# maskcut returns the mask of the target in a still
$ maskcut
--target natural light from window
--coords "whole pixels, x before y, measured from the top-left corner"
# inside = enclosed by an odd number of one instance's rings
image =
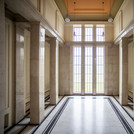
[[[96,93],[104,93],[104,47],[97,47],[96,50]]]
[[[76,93],[81,93],[81,47],[73,47],[73,92]]]
[[[92,70],[93,62],[93,56],[92,47],[85,47],[85,93],[92,93],[92,76],[93,68]]]
[[[104,41],[105,39],[104,25],[97,25],[96,28],[96,41]]]
[[[85,41],[93,41],[93,25],[85,25]]]
[[[81,25],[74,25],[73,28],[73,41],[82,41],[82,30]]]

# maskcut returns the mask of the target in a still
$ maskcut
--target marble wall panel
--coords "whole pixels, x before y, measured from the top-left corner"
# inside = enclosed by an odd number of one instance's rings
[[[20,24],[18,23],[16,23],[16,79],[15,77],[16,81],[15,96],[15,116],[16,120],[15,121],[16,123],[21,120],[24,116],[24,29],[22,29]]]

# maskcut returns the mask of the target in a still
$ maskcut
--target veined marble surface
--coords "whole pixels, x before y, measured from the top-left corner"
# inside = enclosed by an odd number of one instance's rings
[[[38,134],[38,133],[49,134],[49,133],[54,134],[122,134],[133,133],[134,126],[134,122],[133,121],[122,108],[115,100],[114,98],[110,97],[99,97],[101,96],[94,97],[90,96],[84,97],[79,96],[75,97],[65,97],[59,105],[52,113],[42,124],[37,130],[35,133]],[[129,126],[131,130],[127,130],[128,127]],[[127,125],[124,124],[128,124],[128,126]]]

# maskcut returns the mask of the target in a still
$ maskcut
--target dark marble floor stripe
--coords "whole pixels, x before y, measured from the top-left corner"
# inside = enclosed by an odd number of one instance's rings
[[[109,102],[111,105],[113,109],[120,121],[127,132],[129,134],[134,134],[134,131],[127,121],[123,115],[119,110],[117,107],[109,97],[108,101],[109,99]]]

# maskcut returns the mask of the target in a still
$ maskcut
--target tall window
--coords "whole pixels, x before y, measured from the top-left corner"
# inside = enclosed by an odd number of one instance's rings
[[[93,25],[85,25],[85,41],[93,41]]]
[[[73,92],[76,93],[81,93],[81,47],[73,47]]]
[[[96,50],[96,93],[104,93],[104,47],[97,47]]]
[[[73,30],[73,35],[74,33],[73,37],[73,41],[81,41],[82,39],[82,30],[81,25],[74,25]]]
[[[105,39],[104,26],[105,25],[97,25],[96,28],[96,41],[104,41]]]
[[[92,93],[92,74],[93,76],[92,71],[92,67],[93,63],[92,58],[93,56],[92,47],[85,47],[85,93]]]

